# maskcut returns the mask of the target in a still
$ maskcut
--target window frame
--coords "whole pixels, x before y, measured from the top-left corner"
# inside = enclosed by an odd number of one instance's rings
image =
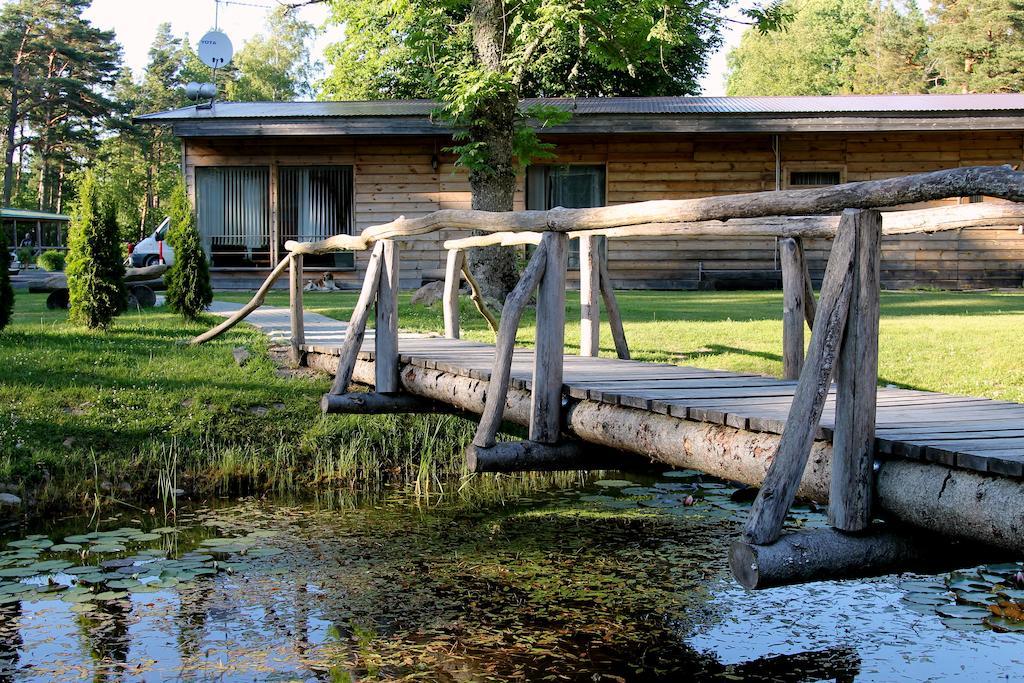
[[[312,163],[305,161],[282,160],[273,164],[274,190],[273,202],[275,206],[273,225],[276,236],[279,252],[284,250],[283,210],[281,172],[285,169],[308,168],[350,168],[351,189],[351,200],[349,204],[349,235],[358,234],[357,223],[356,190],[357,186],[357,169],[355,163]],[[348,272],[355,271],[357,267],[357,260],[354,252],[349,251],[335,252],[337,258],[347,258],[349,262],[330,266],[309,264],[310,258],[304,259],[303,270],[309,272],[334,272],[341,271]]]
[[[839,173],[839,184],[847,183],[847,169],[845,164],[827,161],[808,161],[810,162],[784,163],[782,167],[783,189],[810,189],[834,186],[832,185],[792,185],[791,180],[792,174],[801,172],[822,173],[826,172]]]

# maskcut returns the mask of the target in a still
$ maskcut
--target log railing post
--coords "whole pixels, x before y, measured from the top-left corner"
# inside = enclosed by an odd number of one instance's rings
[[[464,259],[464,252],[460,249],[449,249],[447,256],[442,306],[443,306],[445,337],[452,339],[460,339],[459,293],[462,277],[462,267]]]
[[[853,284],[854,253],[857,245],[855,224],[861,212],[847,209],[843,214],[827,267],[807,356],[778,446],[763,485],[753,504],[744,535],[746,541],[756,544],[770,544],[778,538],[804,472],[831,383],[846,325]]]
[[[290,361],[294,367],[299,367],[305,364],[305,353],[302,347],[305,343],[304,328],[302,275],[303,271],[303,257],[301,253],[289,255],[290,261],[289,285],[291,334],[290,341],[291,346]]]
[[[802,278],[804,290],[803,302],[804,306],[804,315],[808,328],[813,329],[817,303],[809,270],[809,265],[802,238],[795,238],[800,262],[802,266]]]
[[[329,394],[338,395],[346,392],[351,381],[358,354],[363,341],[371,307],[376,299],[381,278],[382,260],[384,248],[384,242],[377,242],[370,255],[362,287],[348,324],[344,341],[340,351],[336,374]]]
[[[548,243],[542,240],[533,254],[514,289],[506,299],[501,315],[496,340],[494,361],[488,382],[484,406],[473,441],[475,447],[490,448],[495,445],[497,432],[502,422],[509,387],[511,366],[517,330],[524,309],[541,279],[547,264]]]
[[[547,245],[546,264],[538,289],[536,323],[535,359],[533,377],[529,439],[536,442],[550,444],[558,442],[561,432],[561,410],[563,379],[565,310],[565,290],[568,244],[568,237],[563,233],[547,232],[541,242]]]
[[[851,221],[857,237],[851,299],[846,330],[837,369],[836,419],[834,432],[829,504],[829,519],[832,526],[842,531],[855,532],[867,529],[872,519],[873,489],[873,470],[875,451],[875,426],[878,371],[878,344],[880,305],[880,270],[881,214],[876,210],[858,212]]]
[[[399,244],[394,240],[383,240],[382,266],[377,296],[375,334],[375,390],[379,393],[397,392],[399,388],[398,347],[398,294],[400,286]]]
[[[599,283],[617,356],[619,359],[630,360],[630,354],[621,316],[608,267],[608,241],[607,237],[602,237],[600,245],[599,272]]]
[[[782,273],[783,295],[783,378],[789,380],[798,379],[804,364],[804,338],[805,306],[803,300],[805,296],[803,254],[796,239],[792,238],[784,238],[779,241],[780,264]]]
[[[602,238],[597,236],[581,236],[579,240],[580,307],[581,311],[580,330],[580,356],[598,356],[600,337],[600,262]]]

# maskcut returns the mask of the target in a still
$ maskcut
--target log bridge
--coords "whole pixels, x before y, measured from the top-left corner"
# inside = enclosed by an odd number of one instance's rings
[[[260,305],[274,280],[289,270],[292,361],[334,372],[334,383],[321,402],[325,413],[458,412],[480,422],[465,456],[470,472],[625,469],[647,459],[759,487],[744,529],[729,553],[735,578],[748,588],[920,569],[935,570],[1024,555],[1024,404],[878,386],[879,266],[881,236],[1024,222],[1024,174],[1009,167],[974,167],[824,188],[641,203],[598,208],[497,213],[445,210],[311,243],[287,243],[288,253],[246,307],[193,342],[202,343],[234,325]],[[607,248],[616,237],[744,235],[779,237],[783,271],[783,379],[632,360],[607,271]],[[401,240],[444,229],[475,230],[476,236],[449,241],[444,297],[445,337],[400,337],[397,299]],[[350,320],[333,339],[304,340],[301,276],[303,255],[342,250],[371,250],[366,275]],[[531,258],[497,319],[486,310],[466,262],[466,249],[515,244],[533,245]],[[580,239],[581,354],[563,352],[568,240]],[[465,276],[475,302],[497,331],[494,345],[460,340],[458,296]],[[797,496],[827,503],[831,529],[786,530],[786,515]],[[828,236],[834,240],[819,296],[812,289],[801,239]],[[882,213],[886,207],[976,195],[1009,201]],[[536,295],[536,341],[530,350],[514,345],[521,315]],[[611,326],[617,358],[598,357],[601,300]],[[527,440],[497,441],[503,421],[528,428]],[[353,383],[373,388],[351,392]],[[805,353],[805,326],[811,331]]]

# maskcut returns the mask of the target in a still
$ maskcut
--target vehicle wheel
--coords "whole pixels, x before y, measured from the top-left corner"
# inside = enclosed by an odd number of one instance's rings
[[[143,265],[145,267],[149,267],[161,264],[160,256],[153,254],[147,256],[144,260]]]
[[[47,308],[51,310],[66,309],[69,307],[69,291],[66,289],[57,289],[50,293],[47,298],[46,303]]]
[[[143,285],[136,285],[131,287],[130,291],[130,295],[134,302],[134,306],[138,308],[149,308],[155,306],[156,302],[156,294],[149,286]]]

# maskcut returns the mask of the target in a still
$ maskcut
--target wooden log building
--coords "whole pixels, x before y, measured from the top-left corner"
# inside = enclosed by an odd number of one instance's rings
[[[527,167],[520,176],[515,208],[582,207],[827,185],[972,165],[1024,164],[1024,94],[801,97],[675,97],[550,99],[541,101],[572,111],[569,122],[543,131],[543,138],[556,144],[557,159]],[[182,167],[197,208],[199,228],[219,285],[254,286],[283,255],[286,240],[314,240],[444,208],[470,208],[468,175],[445,149],[451,144],[450,131],[431,117],[436,105],[427,101],[381,101],[373,102],[217,103],[140,116],[139,122],[170,125],[183,142]],[[777,240],[766,238],[617,240],[609,253],[609,272],[618,289],[677,289],[778,283],[780,264]],[[889,289],[921,286],[945,288],[1020,287],[1024,278],[1024,226],[1012,222],[1000,228],[970,228],[936,234],[884,238],[881,283]],[[403,251],[401,284],[409,288],[439,277],[445,265],[444,240],[462,235],[453,231],[422,236]],[[358,287],[369,254],[342,253],[306,258],[306,280],[331,272],[340,286]],[[826,240],[808,244],[813,278],[820,279],[830,246]],[[986,197],[962,197],[960,203],[986,201]]]

